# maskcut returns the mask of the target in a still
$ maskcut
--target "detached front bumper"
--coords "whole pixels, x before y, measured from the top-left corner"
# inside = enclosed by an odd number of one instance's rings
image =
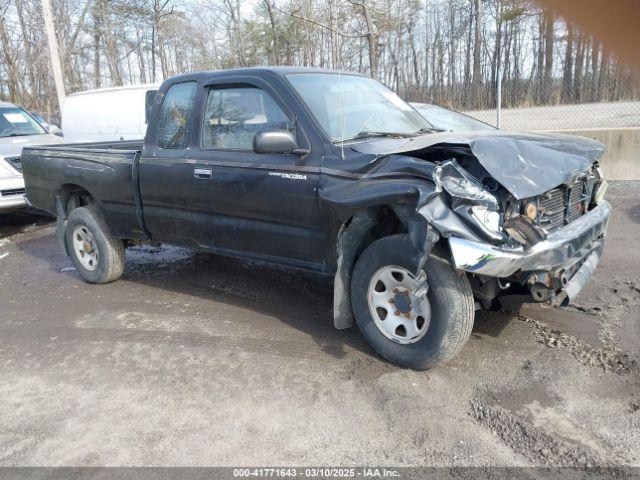
[[[480,275],[495,277],[508,277],[518,272],[567,270],[580,262],[580,268],[575,272],[565,290],[572,290],[573,296],[577,294],[597,265],[604,246],[606,229],[612,206],[604,200],[600,205],[568,225],[549,234],[546,239],[527,249],[522,248],[512,249],[496,247],[490,244],[471,241],[453,237],[448,239],[454,264],[457,269]],[[580,282],[579,289],[575,283]]]

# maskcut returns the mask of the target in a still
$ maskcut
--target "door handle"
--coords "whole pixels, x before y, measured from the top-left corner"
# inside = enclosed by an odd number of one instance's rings
[[[194,178],[206,179],[210,179],[213,176],[211,168],[195,168],[194,171]]]

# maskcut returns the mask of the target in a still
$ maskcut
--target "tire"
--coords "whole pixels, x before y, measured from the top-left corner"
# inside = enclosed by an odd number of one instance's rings
[[[123,242],[112,237],[102,215],[92,207],[82,207],[72,210],[67,219],[64,238],[67,250],[77,271],[87,283],[102,284],[117,280],[123,274],[125,259],[125,251]],[[91,245],[91,255],[83,254],[84,246],[80,252],[77,246],[82,238],[89,239],[89,243],[84,245]],[[87,260],[90,256],[94,261]]]
[[[375,351],[390,362],[406,367],[422,370],[452,359],[462,348],[472,332],[475,311],[472,291],[466,276],[456,273],[450,263],[436,247],[427,261],[425,268],[428,283],[427,304],[430,311],[430,318],[428,322],[423,321],[422,336],[417,335],[408,343],[398,343],[397,332],[402,333],[402,329],[383,333],[386,318],[380,321],[381,315],[377,316],[375,321],[370,306],[370,285],[380,272],[396,266],[415,273],[417,269],[417,254],[407,235],[394,235],[377,240],[366,248],[356,263],[351,279],[351,300],[358,326],[366,340]],[[412,298],[410,316],[417,310],[420,302],[424,302],[424,297],[406,297]],[[399,308],[399,300],[396,293],[391,309]],[[419,326],[420,317],[416,316],[415,322]],[[392,316],[390,320],[395,321],[400,317]],[[373,287],[377,293],[380,283]],[[422,311],[428,312],[424,305]]]

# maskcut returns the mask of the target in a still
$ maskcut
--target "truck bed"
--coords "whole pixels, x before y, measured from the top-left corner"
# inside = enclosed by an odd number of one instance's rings
[[[137,162],[142,149],[142,141],[121,141],[47,146],[25,147],[22,153],[22,162],[27,200],[31,206],[57,215],[56,197],[64,198],[69,191],[85,190],[105,213],[112,233],[117,236],[120,231],[139,231],[140,237],[144,234],[138,218],[140,201],[137,186]]]

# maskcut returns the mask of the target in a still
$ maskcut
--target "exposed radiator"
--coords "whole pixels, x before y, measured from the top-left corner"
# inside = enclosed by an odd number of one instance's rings
[[[537,223],[547,231],[551,232],[577,219],[585,213],[593,191],[593,183],[592,179],[582,178],[577,180],[572,184],[567,186],[565,185],[555,188],[538,197],[538,207],[540,212]]]

